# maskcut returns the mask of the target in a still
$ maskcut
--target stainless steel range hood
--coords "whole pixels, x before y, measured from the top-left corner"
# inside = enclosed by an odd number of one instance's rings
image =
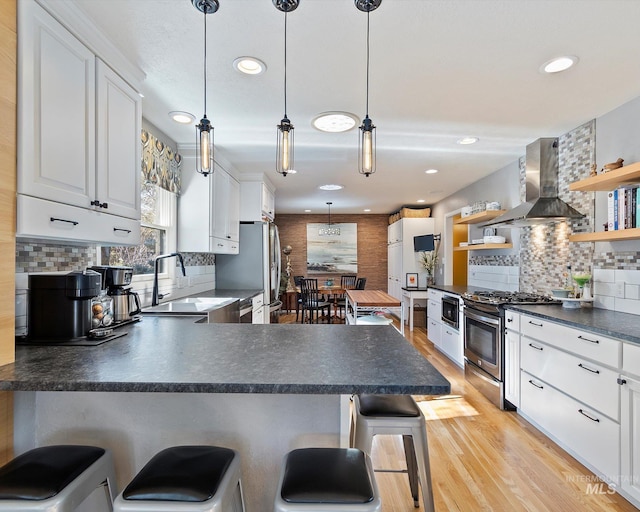
[[[559,163],[557,138],[540,138],[526,147],[526,201],[486,224],[487,226],[523,227],[563,220],[581,218],[585,216],[557,197],[558,193],[558,177]]]

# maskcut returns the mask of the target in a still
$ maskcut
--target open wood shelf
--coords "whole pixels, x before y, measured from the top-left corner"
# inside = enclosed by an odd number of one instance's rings
[[[588,233],[577,233],[569,236],[569,242],[587,242],[610,241],[618,241],[631,240],[640,238],[640,228],[631,228],[629,229],[596,232]]]
[[[485,222],[493,219],[506,212],[506,210],[485,210],[485,211],[470,215],[466,217],[462,217],[454,221],[454,224],[475,224]]]
[[[569,187],[570,191],[610,191],[622,186],[640,182],[640,161],[608,172],[571,183]]]
[[[501,244],[476,244],[465,246],[460,247],[460,246],[452,248],[455,251],[461,251],[480,250],[503,249],[508,249],[514,246],[510,243],[503,243]]]

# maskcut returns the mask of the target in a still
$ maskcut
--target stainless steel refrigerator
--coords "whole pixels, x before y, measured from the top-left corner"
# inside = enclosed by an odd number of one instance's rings
[[[281,256],[280,243],[277,226],[273,223],[263,222],[256,222],[248,223],[240,222],[239,255],[216,255],[215,269],[216,277],[216,288],[236,290],[260,289],[264,290],[265,323],[267,323],[271,312],[277,310],[281,304],[279,300],[279,293],[281,274]]]

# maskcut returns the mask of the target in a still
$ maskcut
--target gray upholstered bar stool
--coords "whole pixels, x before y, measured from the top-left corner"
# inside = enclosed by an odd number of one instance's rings
[[[115,475],[112,456],[109,451],[99,447],[72,445],[53,445],[33,449],[15,458],[0,469],[0,512],[72,512],[96,489],[103,486],[106,492],[104,510],[112,510],[112,501],[115,494]]]
[[[285,457],[274,504],[274,512],[380,512],[381,503],[375,477],[369,456],[360,450],[349,448],[305,448],[291,451]]]
[[[114,512],[244,512],[244,502],[241,483],[240,456],[235,450],[213,446],[176,446],[162,450],[149,461],[114,501]]]
[[[409,395],[390,395],[362,394],[353,396],[353,402],[350,441],[350,445],[361,450],[370,455],[373,441],[373,435],[402,435],[410,487],[415,507],[419,507],[418,490],[418,482],[422,490],[422,494],[425,511],[433,512],[434,508],[425,420],[424,416],[413,398]]]

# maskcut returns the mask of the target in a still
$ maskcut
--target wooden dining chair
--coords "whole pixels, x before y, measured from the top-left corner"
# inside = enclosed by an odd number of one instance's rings
[[[304,323],[306,318],[306,314],[309,313],[309,323],[318,323],[320,315],[324,311],[326,311],[327,322],[330,323],[331,313],[331,302],[321,298],[318,289],[318,280],[305,278],[301,280],[302,310],[302,323]]]
[[[302,304],[301,282],[306,277],[302,276],[294,276],[294,284],[296,288],[296,322],[298,322],[299,315]],[[304,315],[303,318],[304,320]]]
[[[357,278],[355,289],[358,290],[364,290],[365,288],[366,283],[367,279],[366,277],[359,277],[361,278]]]

